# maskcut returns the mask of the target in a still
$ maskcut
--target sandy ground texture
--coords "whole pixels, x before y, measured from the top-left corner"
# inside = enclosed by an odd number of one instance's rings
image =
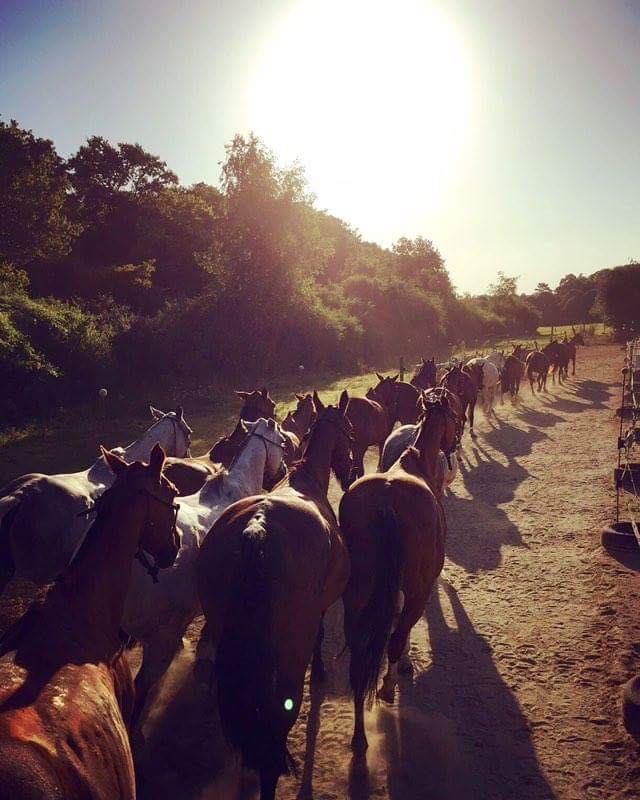
[[[300,766],[300,776],[281,779],[277,796],[282,800],[386,799],[401,800],[572,800],[640,797],[640,754],[619,723],[619,688],[637,669],[640,650],[640,625],[636,605],[640,559],[626,558],[624,563],[601,550],[600,528],[611,521],[614,507],[612,481],[617,431],[613,410],[619,405],[619,383],[623,354],[617,346],[580,348],[577,375],[563,387],[551,387],[547,395],[532,397],[526,385],[519,406],[498,406],[495,422],[478,415],[476,440],[465,439],[463,467],[445,501],[449,524],[447,559],[440,582],[410,640],[415,675],[401,678],[394,705],[378,704],[366,714],[370,748],[365,762],[352,763],[349,748],[353,719],[347,684],[348,654],[344,652],[339,605],[328,612],[325,660],[331,671],[323,689],[307,686],[304,707],[290,737],[290,747]],[[162,700],[145,726],[146,746],[137,759],[140,799],[153,800],[255,798],[256,777],[242,773],[223,741],[216,721],[214,697],[191,680],[192,648],[186,648],[165,684]],[[197,639],[198,623],[189,631],[192,644]],[[339,493],[334,484],[331,497],[337,505]],[[371,452],[367,470],[376,465]]]

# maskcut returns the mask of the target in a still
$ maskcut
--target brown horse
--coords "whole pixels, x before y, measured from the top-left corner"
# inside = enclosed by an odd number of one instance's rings
[[[509,394],[512,402],[516,402],[519,392],[521,380],[524,375],[526,366],[524,361],[512,354],[507,356],[500,376],[502,394]]]
[[[353,460],[353,479],[364,475],[364,456],[368,448],[373,445],[378,446],[380,462],[385,441],[393,426],[383,405],[367,398],[351,397],[349,403],[346,414],[353,428],[353,444],[352,448]]]
[[[230,435],[221,438],[211,447],[210,458],[223,467],[228,469],[239,452],[246,438],[247,432],[245,421],[241,417]],[[283,453],[283,461],[287,467],[294,463],[299,452],[300,442],[297,436],[291,432],[284,431],[280,426],[279,429],[285,439],[285,445]]]
[[[198,457],[177,458],[173,457],[165,459],[164,475],[177,487],[179,496],[193,495],[201,489],[208,477],[217,474],[221,467],[220,463],[215,461],[212,455],[213,450],[209,450],[208,452]]]
[[[137,461],[130,465],[108,451],[103,456],[116,475],[115,483],[98,498],[96,518],[72,564],[40,603],[33,604],[20,621],[4,635],[0,648],[0,797],[7,800],[55,799],[82,800],[89,798],[131,800],[135,797],[135,776],[126,726],[133,706],[133,681],[118,633],[133,560],[142,550],[153,556],[160,567],[172,566],[180,546],[175,526],[175,488],[162,475],[164,453],[157,444],[151,453],[149,467]]]
[[[275,419],[275,414],[276,404],[270,396],[267,387],[260,390],[254,390],[250,392],[236,390],[234,394],[244,401],[240,413],[240,418],[251,422],[256,421],[261,418],[268,419]]]
[[[469,420],[471,436],[475,436],[474,429],[474,413],[480,386],[468,370],[455,366],[446,372],[440,381],[439,385],[444,387],[458,396],[461,404],[462,426],[461,437],[464,430],[464,426],[468,417]]]
[[[572,327],[573,336],[568,341],[565,333],[565,342],[568,352],[568,356],[572,363],[572,375],[575,375],[576,371],[576,365],[577,345],[585,346],[585,341],[581,333],[576,333]]]
[[[423,356],[420,364],[418,365],[410,382],[414,386],[418,389],[425,390],[436,386],[437,380],[437,367],[434,356],[427,361]]]
[[[526,371],[527,377],[530,383],[532,393],[534,393],[534,379],[537,379],[538,391],[546,390],[546,386],[548,374],[551,365],[548,357],[544,352],[535,350],[529,353],[526,358]]]
[[[401,425],[415,423],[420,415],[418,404],[420,393],[413,385],[398,380],[399,375],[386,378],[378,373],[376,373],[379,383],[367,391],[366,397],[379,403],[384,407],[389,421],[392,427],[398,420]]]
[[[230,506],[216,522],[199,551],[197,588],[207,622],[199,646],[195,672],[200,678],[216,676],[220,719],[227,738],[242,754],[244,765],[260,772],[261,800],[273,800],[279,775],[288,772],[292,763],[287,751],[287,736],[300,711],[306,670],[313,652],[312,679],[321,677],[322,618],[326,609],[342,595],[349,575],[349,556],[327,496],[331,468],[345,488],[351,472],[351,425],[345,414],[349,396],[343,391],[338,407],[324,407],[314,392],[318,416],[311,433],[305,455],[288,476],[270,495],[244,499]]]
[[[367,747],[363,716],[364,700],[375,693],[384,652],[386,647],[389,665],[380,695],[384,699],[392,703],[396,683],[398,661],[402,658],[401,668],[410,671],[411,665],[408,656],[410,630],[421,616],[434,583],[443,568],[446,522],[442,505],[437,499],[439,450],[451,455],[456,445],[456,419],[445,397],[428,403],[415,446],[409,447],[388,472],[365,476],[354,483],[342,498],[339,511],[340,526],[351,556],[351,574],[343,597],[346,641],[351,651],[350,681],[354,697],[355,723],[352,748],[361,754]],[[394,632],[390,634],[401,590],[404,600]]]
[[[312,394],[308,393],[304,395],[296,393],[297,405],[296,409],[292,412],[288,412],[281,426],[283,431],[293,433],[298,439],[301,442],[311,428],[317,417],[317,411],[314,403]]]
[[[559,384],[563,384],[563,377],[568,377],[569,352],[564,343],[554,340],[541,349],[550,362],[552,381],[555,385],[555,375],[558,374],[558,380]]]

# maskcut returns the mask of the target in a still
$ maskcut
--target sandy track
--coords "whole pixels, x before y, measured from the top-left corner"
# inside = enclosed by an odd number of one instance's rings
[[[328,686],[307,697],[289,742],[302,769],[302,777],[282,779],[277,796],[282,799],[387,798],[394,800],[524,800],[640,797],[640,763],[637,750],[619,724],[618,688],[637,668],[640,640],[637,606],[639,559],[622,564],[602,551],[598,538],[602,525],[612,520],[612,477],[617,433],[613,413],[619,401],[619,372],[623,355],[616,346],[580,348],[577,378],[534,399],[526,386],[520,407],[498,406],[498,420],[492,425],[479,414],[477,440],[466,439],[463,469],[445,502],[449,523],[448,556],[439,586],[412,636],[413,678],[402,677],[394,706],[378,705],[368,713],[369,765],[351,763],[349,747],[353,712],[347,690],[347,654],[332,663],[343,647],[339,606],[329,612],[325,658],[332,666]],[[241,773],[222,741],[215,719],[213,697],[193,684],[190,675],[191,653],[187,650],[168,680],[163,702],[147,726],[147,748],[137,767],[142,800],[255,797],[256,779]]]
[[[612,479],[616,434],[613,412],[618,403],[621,352],[618,347],[604,346],[580,350],[578,375],[563,388],[553,387],[548,396],[532,398],[526,387],[520,407],[498,406],[498,421],[490,424],[480,416],[476,441],[466,440],[463,469],[446,501],[449,524],[448,557],[440,583],[412,637],[413,678],[402,678],[394,706],[378,705],[368,715],[369,751],[366,765],[351,763],[349,748],[353,714],[347,693],[347,654],[339,655],[343,644],[339,607],[330,611],[325,656],[330,663],[338,654],[326,689],[307,693],[303,710],[289,740],[302,769],[301,777],[281,780],[279,798],[391,798],[399,800],[447,800],[640,797],[640,764],[637,750],[619,725],[618,688],[634,671],[640,640],[635,603],[640,562],[623,565],[600,549],[599,529],[612,518]],[[188,677],[176,694],[169,689],[165,712],[149,730],[148,754],[139,768],[142,798],[254,797],[255,783],[248,775],[242,781],[210,715],[212,700],[194,688]]]

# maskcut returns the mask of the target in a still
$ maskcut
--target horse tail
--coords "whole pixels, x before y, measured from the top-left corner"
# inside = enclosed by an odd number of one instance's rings
[[[228,621],[224,629],[216,652],[215,671],[217,680],[219,712],[223,731],[228,741],[241,752],[245,766],[258,771],[268,770],[283,774],[296,769],[278,730],[275,692],[276,676],[275,658],[271,642],[271,592],[273,569],[272,556],[263,522],[254,517],[241,534],[240,560],[231,587]]]
[[[16,515],[20,507],[20,501],[13,497],[5,497],[0,500],[0,546],[0,595],[3,592],[6,586],[10,581],[15,573],[15,563],[12,552],[10,531]]]
[[[367,699],[371,700],[376,691],[384,652],[390,636],[400,588],[403,558],[402,549],[395,512],[391,506],[385,506],[377,511],[373,528],[376,532],[376,579],[373,591],[366,606],[355,623],[351,632],[349,644],[351,652],[350,675],[351,689],[356,700]]]

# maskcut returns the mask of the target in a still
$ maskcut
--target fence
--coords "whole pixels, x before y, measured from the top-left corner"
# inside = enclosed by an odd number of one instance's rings
[[[626,348],[625,366],[623,370],[622,393],[621,405],[619,409],[620,423],[618,442],[618,464],[614,474],[616,490],[616,524],[620,525],[621,502],[625,504],[632,532],[640,548],[640,456],[637,451],[640,444],[640,337],[628,342]]]

